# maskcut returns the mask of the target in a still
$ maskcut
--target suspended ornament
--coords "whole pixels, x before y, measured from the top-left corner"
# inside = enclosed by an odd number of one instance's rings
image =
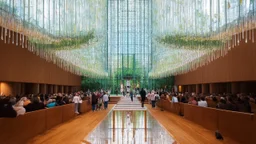
[[[252,43],[254,43],[254,29],[252,29]]]
[[[14,33],[16,32],[12,31],[12,44],[14,44],[14,40],[15,34]]]
[[[6,39],[8,32],[7,34],[7,29],[5,27],[4,39],[4,43],[6,43],[6,41],[7,37]]]
[[[22,35],[22,48],[24,48],[24,35]]]
[[[19,42],[18,44],[19,40],[18,35],[19,35],[17,31],[16,34],[16,46],[18,46]]]
[[[1,40],[3,40],[4,34],[4,29],[1,25]]]

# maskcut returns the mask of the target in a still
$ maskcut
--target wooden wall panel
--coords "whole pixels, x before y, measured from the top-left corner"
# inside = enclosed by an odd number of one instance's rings
[[[30,138],[35,136],[45,131],[46,125],[46,120],[45,122],[46,115],[45,110],[38,110],[38,111],[27,113],[23,116],[20,116],[16,118],[0,118],[0,125],[1,131],[0,138],[1,142],[0,143],[7,144],[13,144],[26,143]]]
[[[210,63],[193,71],[184,74],[178,75],[175,78],[175,84],[178,85],[200,84],[205,83],[213,83],[226,82],[247,81],[255,81],[256,79],[256,49],[255,51],[256,43],[248,42],[249,43],[241,42],[240,41],[240,45],[235,47],[231,49],[227,55],[223,57],[221,57]]]
[[[68,104],[60,107],[62,107],[62,121],[65,122],[75,117],[75,107],[73,103],[72,104]]]
[[[4,41],[0,40],[0,63],[1,67],[0,76],[0,82],[19,82],[34,83],[55,84],[59,85],[80,86],[81,84],[81,77],[65,71],[57,66],[57,65],[48,62],[36,55],[31,52],[30,52],[25,48],[11,44],[4,43]]]
[[[232,138],[237,141],[244,144],[248,144],[252,143],[253,135],[255,129],[253,129],[253,114],[242,113],[229,111],[222,110],[218,110],[218,126],[220,133],[221,133],[225,136],[231,137]]]
[[[206,128],[214,131],[218,129],[217,126],[217,119],[218,121],[217,113],[216,109],[200,107],[192,105],[186,104],[184,104],[184,117],[189,120],[194,122]]]
[[[63,113],[62,108],[60,105],[60,107],[56,107],[44,110],[46,111],[46,129],[48,130],[52,128],[57,125],[62,123],[62,114],[63,116],[62,111]]]

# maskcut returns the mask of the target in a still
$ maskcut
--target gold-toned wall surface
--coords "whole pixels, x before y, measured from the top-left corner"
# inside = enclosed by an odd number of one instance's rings
[[[175,77],[175,84],[178,85],[200,84],[205,83],[231,82],[242,81],[255,81],[256,79],[256,42],[254,43],[253,44],[250,40],[246,44],[243,40],[238,47],[237,45],[235,48],[231,49],[227,55],[216,60],[208,64],[188,73],[179,75]]]
[[[4,43],[4,41],[0,40],[0,64],[1,68],[0,73],[0,82],[20,82],[31,83],[52,84],[59,85],[76,86],[80,86],[81,84],[81,77],[65,71],[54,64],[48,62],[36,55],[31,52],[30,52],[25,48],[20,47],[22,46],[17,46],[13,44]]]

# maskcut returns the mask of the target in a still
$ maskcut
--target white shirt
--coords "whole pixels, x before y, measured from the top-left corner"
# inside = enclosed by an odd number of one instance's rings
[[[24,115],[26,113],[26,109],[23,107],[17,107],[13,106],[13,108],[16,112],[18,117],[20,115]]]
[[[205,101],[200,100],[199,102],[198,100],[198,106],[204,107],[208,107],[207,102]]]
[[[151,101],[155,101],[155,94],[153,92],[151,95]]]
[[[108,95],[106,93],[103,97],[103,101],[106,102],[108,101]]]
[[[173,96],[172,99],[173,104],[174,103],[178,103],[178,98]]]
[[[17,115],[17,116],[22,115],[24,115],[26,113],[26,109],[23,107],[24,101],[22,100],[18,101],[13,107],[13,109],[16,111]]]
[[[74,104],[75,103],[79,103],[80,99],[80,97],[78,96],[74,96],[73,99]]]

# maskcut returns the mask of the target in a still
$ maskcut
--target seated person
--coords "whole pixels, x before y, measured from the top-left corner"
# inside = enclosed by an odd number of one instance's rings
[[[27,98],[24,102],[23,106],[26,106],[31,103],[30,99]]]
[[[0,117],[16,117],[17,115],[16,111],[13,109],[13,106],[16,102],[16,98],[14,97],[12,98],[5,98],[1,100],[0,101]]]
[[[224,97],[221,97],[219,102],[216,107],[216,108],[223,109],[227,109],[226,101]]]
[[[26,111],[24,107],[24,100],[25,102],[27,98],[26,97],[22,97],[13,107],[14,111],[15,110],[17,114],[17,116],[22,115],[23,115],[27,112]]]
[[[211,101],[208,101],[212,103],[208,104],[210,106],[208,107],[216,108],[218,103],[218,98],[217,100],[216,96],[213,96]]]
[[[198,106],[203,107],[208,107],[208,105],[204,97],[200,97],[200,101],[198,101]]]
[[[237,111],[238,109],[232,98],[232,97],[229,96],[227,100],[227,110]]]
[[[29,112],[37,110],[44,109],[45,107],[43,103],[39,101],[38,97],[33,97],[32,100],[32,102],[26,106],[23,107],[25,108],[27,112]]]
[[[188,104],[197,105],[198,104],[197,101],[196,97],[191,97],[189,102],[188,103]]]
[[[178,99],[175,94],[172,98],[172,102],[174,103],[178,103]]]
[[[70,100],[68,96],[66,96],[63,98],[63,102],[66,104],[69,104],[70,102]]]
[[[180,100],[182,103],[188,103],[187,98],[188,97],[182,96],[181,95]]]
[[[56,104],[55,99],[49,99],[46,105],[47,108],[52,108],[56,106]]]
[[[64,97],[62,96],[57,96],[56,98],[56,102],[58,106],[66,104],[64,100],[63,101]]]

